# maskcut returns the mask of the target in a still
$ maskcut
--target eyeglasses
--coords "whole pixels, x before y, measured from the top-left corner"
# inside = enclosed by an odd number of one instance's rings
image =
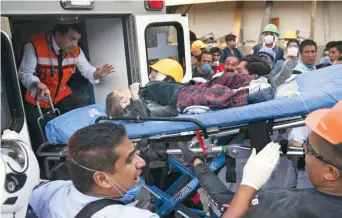
[[[306,154],[308,154],[314,156],[318,159],[326,163],[335,167],[340,170],[342,170],[342,166],[339,166],[326,159],[326,158],[316,153],[311,146],[308,139],[302,144],[305,145],[304,148],[306,152]]]

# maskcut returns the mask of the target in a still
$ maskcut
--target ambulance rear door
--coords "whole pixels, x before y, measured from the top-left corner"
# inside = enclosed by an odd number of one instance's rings
[[[134,24],[134,25],[130,24],[131,28],[135,26],[135,39],[137,51],[135,51],[138,57],[139,62],[133,64],[138,65],[139,81],[143,87],[145,85],[149,82],[148,76],[149,78],[150,70],[149,65],[161,59],[167,58],[171,58],[178,61],[183,66],[184,74],[183,82],[187,82],[192,78],[191,65],[190,45],[189,34],[188,19],[187,15],[175,14],[167,14],[163,15],[135,15],[131,20]]]

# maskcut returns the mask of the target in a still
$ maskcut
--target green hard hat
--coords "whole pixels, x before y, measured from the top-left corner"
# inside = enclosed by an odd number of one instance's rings
[[[278,32],[278,31],[277,27],[273,24],[267,24],[264,29],[262,33],[263,34],[266,32],[271,32],[275,34],[276,34],[277,37],[281,36],[280,35]]]

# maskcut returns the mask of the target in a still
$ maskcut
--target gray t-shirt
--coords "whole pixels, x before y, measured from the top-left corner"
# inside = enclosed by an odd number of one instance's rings
[[[252,214],[257,215],[254,213],[278,215],[286,215],[286,217],[305,217],[309,218],[313,217],[326,218],[342,218],[342,196],[331,195],[320,192],[313,188],[300,190],[296,189],[289,189],[273,188],[275,189],[270,189],[264,192],[260,192],[252,201],[252,204],[245,217],[249,217],[248,214]]]

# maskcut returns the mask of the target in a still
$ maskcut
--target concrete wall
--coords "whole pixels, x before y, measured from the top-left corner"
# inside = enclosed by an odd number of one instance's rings
[[[208,3],[192,5],[188,12],[189,16],[189,26],[191,30],[195,32],[198,37],[205,35],[206,33],[213,32],[216,37],[221,37],[228,33],[232,32],[236,5],[236,2],[217,2],[213,3]],[[271,17],[274,18],[279,18],[279,30],[282,35],[288,30],[300,30],[299,35],[303,37],[308,38],[310,34],[311,18],[311,2],[309,1],[290,2],[280,1],[275,1]],[[257,2],[247,1],[244,3],[241,28],[243,29],[243,42],[248,42],[245,46],[249,47],[254,45],[258,39],[260,32],[261,25],[264,13],[265,1],[261,1]],[[328,2],[328,9],[330,25],[330,40],[342,40],[342,25],[341,21],[342,15],[342,1],[336,1],[332,2]],[[324,12],[323,2],[317,2],[317,6],[315,30],[315,41],[320,45],[325,45]],[[181,8],[176,12],[180,13],[188,6],[180,6]]]

